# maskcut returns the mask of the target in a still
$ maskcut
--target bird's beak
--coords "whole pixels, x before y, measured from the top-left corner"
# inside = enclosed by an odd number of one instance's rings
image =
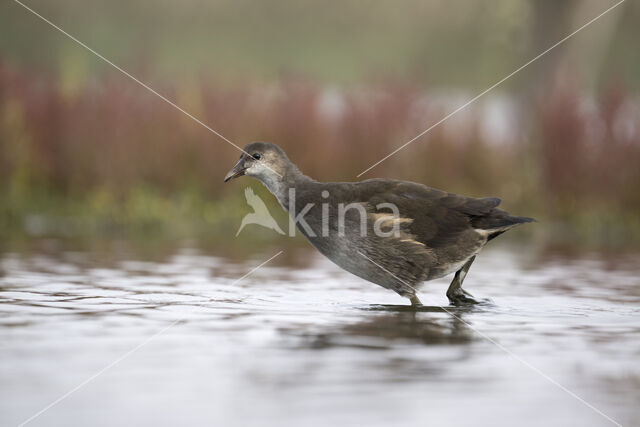
[[[245,168],[243,159],[240,159],[236,164],[227,174],[224,179],[224,183],[234,178],[241,176],[243,176],[245,173],[246,168]]]

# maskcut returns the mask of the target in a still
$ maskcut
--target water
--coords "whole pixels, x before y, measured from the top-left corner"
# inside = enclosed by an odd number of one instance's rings
[[[627,256],[607,260],[594,256],[545,259],[500,247],[482,252],[464,283],[476,297],[490,297],[493,304],[471,309],[450,308],[444,296],[447,279],[427,283],[419,294],[426,307],[417,312],[406,306],[406,299],[343,272],[310,250],[289,249],[242,280],[237,280],[279,251],[274,249],[241,262],[208,252],[185,248],[153,261],[138,261],[136,257],[98,262],[85,252],[3,253],[0,266],[0,425],[17,425],[30,419],[28,425],[100,426],[104,425],[167,426],[171,425],[264,426],[388,425],[401,426],[428,425],[554,425],[613,426],[605,415],[624,425],[640,425],[640,283],[637,257]],[[53,401],[58,403],[30,420]]]

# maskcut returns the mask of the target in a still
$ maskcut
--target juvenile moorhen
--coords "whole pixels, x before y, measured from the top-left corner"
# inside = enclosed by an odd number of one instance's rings
[[[293,223],[321,253],[342,268],[362,278],[394,291],[410,300],[413,305],[421,305],[415,290],[422,282],[456,273],[446,293],[452,305],[474,304],[478,302],[462,287],[462,283],[478,252],[491,240],[514,226],[535,220],[531,218],[510,215],[497,207],[502,200],[495,198],[472,198],[445,192],[418,183],[388,179],[371,179],[359,182],[318,182],[300,172],[279,146],[270,143],[254,142],[246,145],[238,162],[226,176],[224,182],[243,175],[252,176],[262,182],[291,216],[290,233],[294,232]]]

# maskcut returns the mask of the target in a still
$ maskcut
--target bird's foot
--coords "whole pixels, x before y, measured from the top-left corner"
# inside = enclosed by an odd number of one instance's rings
[[[470,293],[459,287],[457,292],[447,293],[447,296],[451,304],[457,306],[465,306],[479,304],[483,302],[476,300]]]

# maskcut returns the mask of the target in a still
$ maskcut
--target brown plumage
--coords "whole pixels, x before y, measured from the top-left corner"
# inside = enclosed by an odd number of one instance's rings
[[[408,297],[415,304],[419,304],[415,289],[423,282],[456,273],[447,294],[453,304],[464,304],[477,302],[461,286],[467,271],[477,254],[487,242],[510,228],[533,219],[511,215],[496,207],[501,203],[499,198],[472,198],[445,192],[416,183],[387,179],[371,179],[366,181],[325,183],[316,181],[302,174],[281,149],[273,144],[257,142],[246,146],[238,163],[226,177],[225,181],[240,175],[253,176],[261,181],[276,197],[294,219],[302,215],[303,222],[296,223],[299,229],[318,250],[342,268],[358,276]]]

